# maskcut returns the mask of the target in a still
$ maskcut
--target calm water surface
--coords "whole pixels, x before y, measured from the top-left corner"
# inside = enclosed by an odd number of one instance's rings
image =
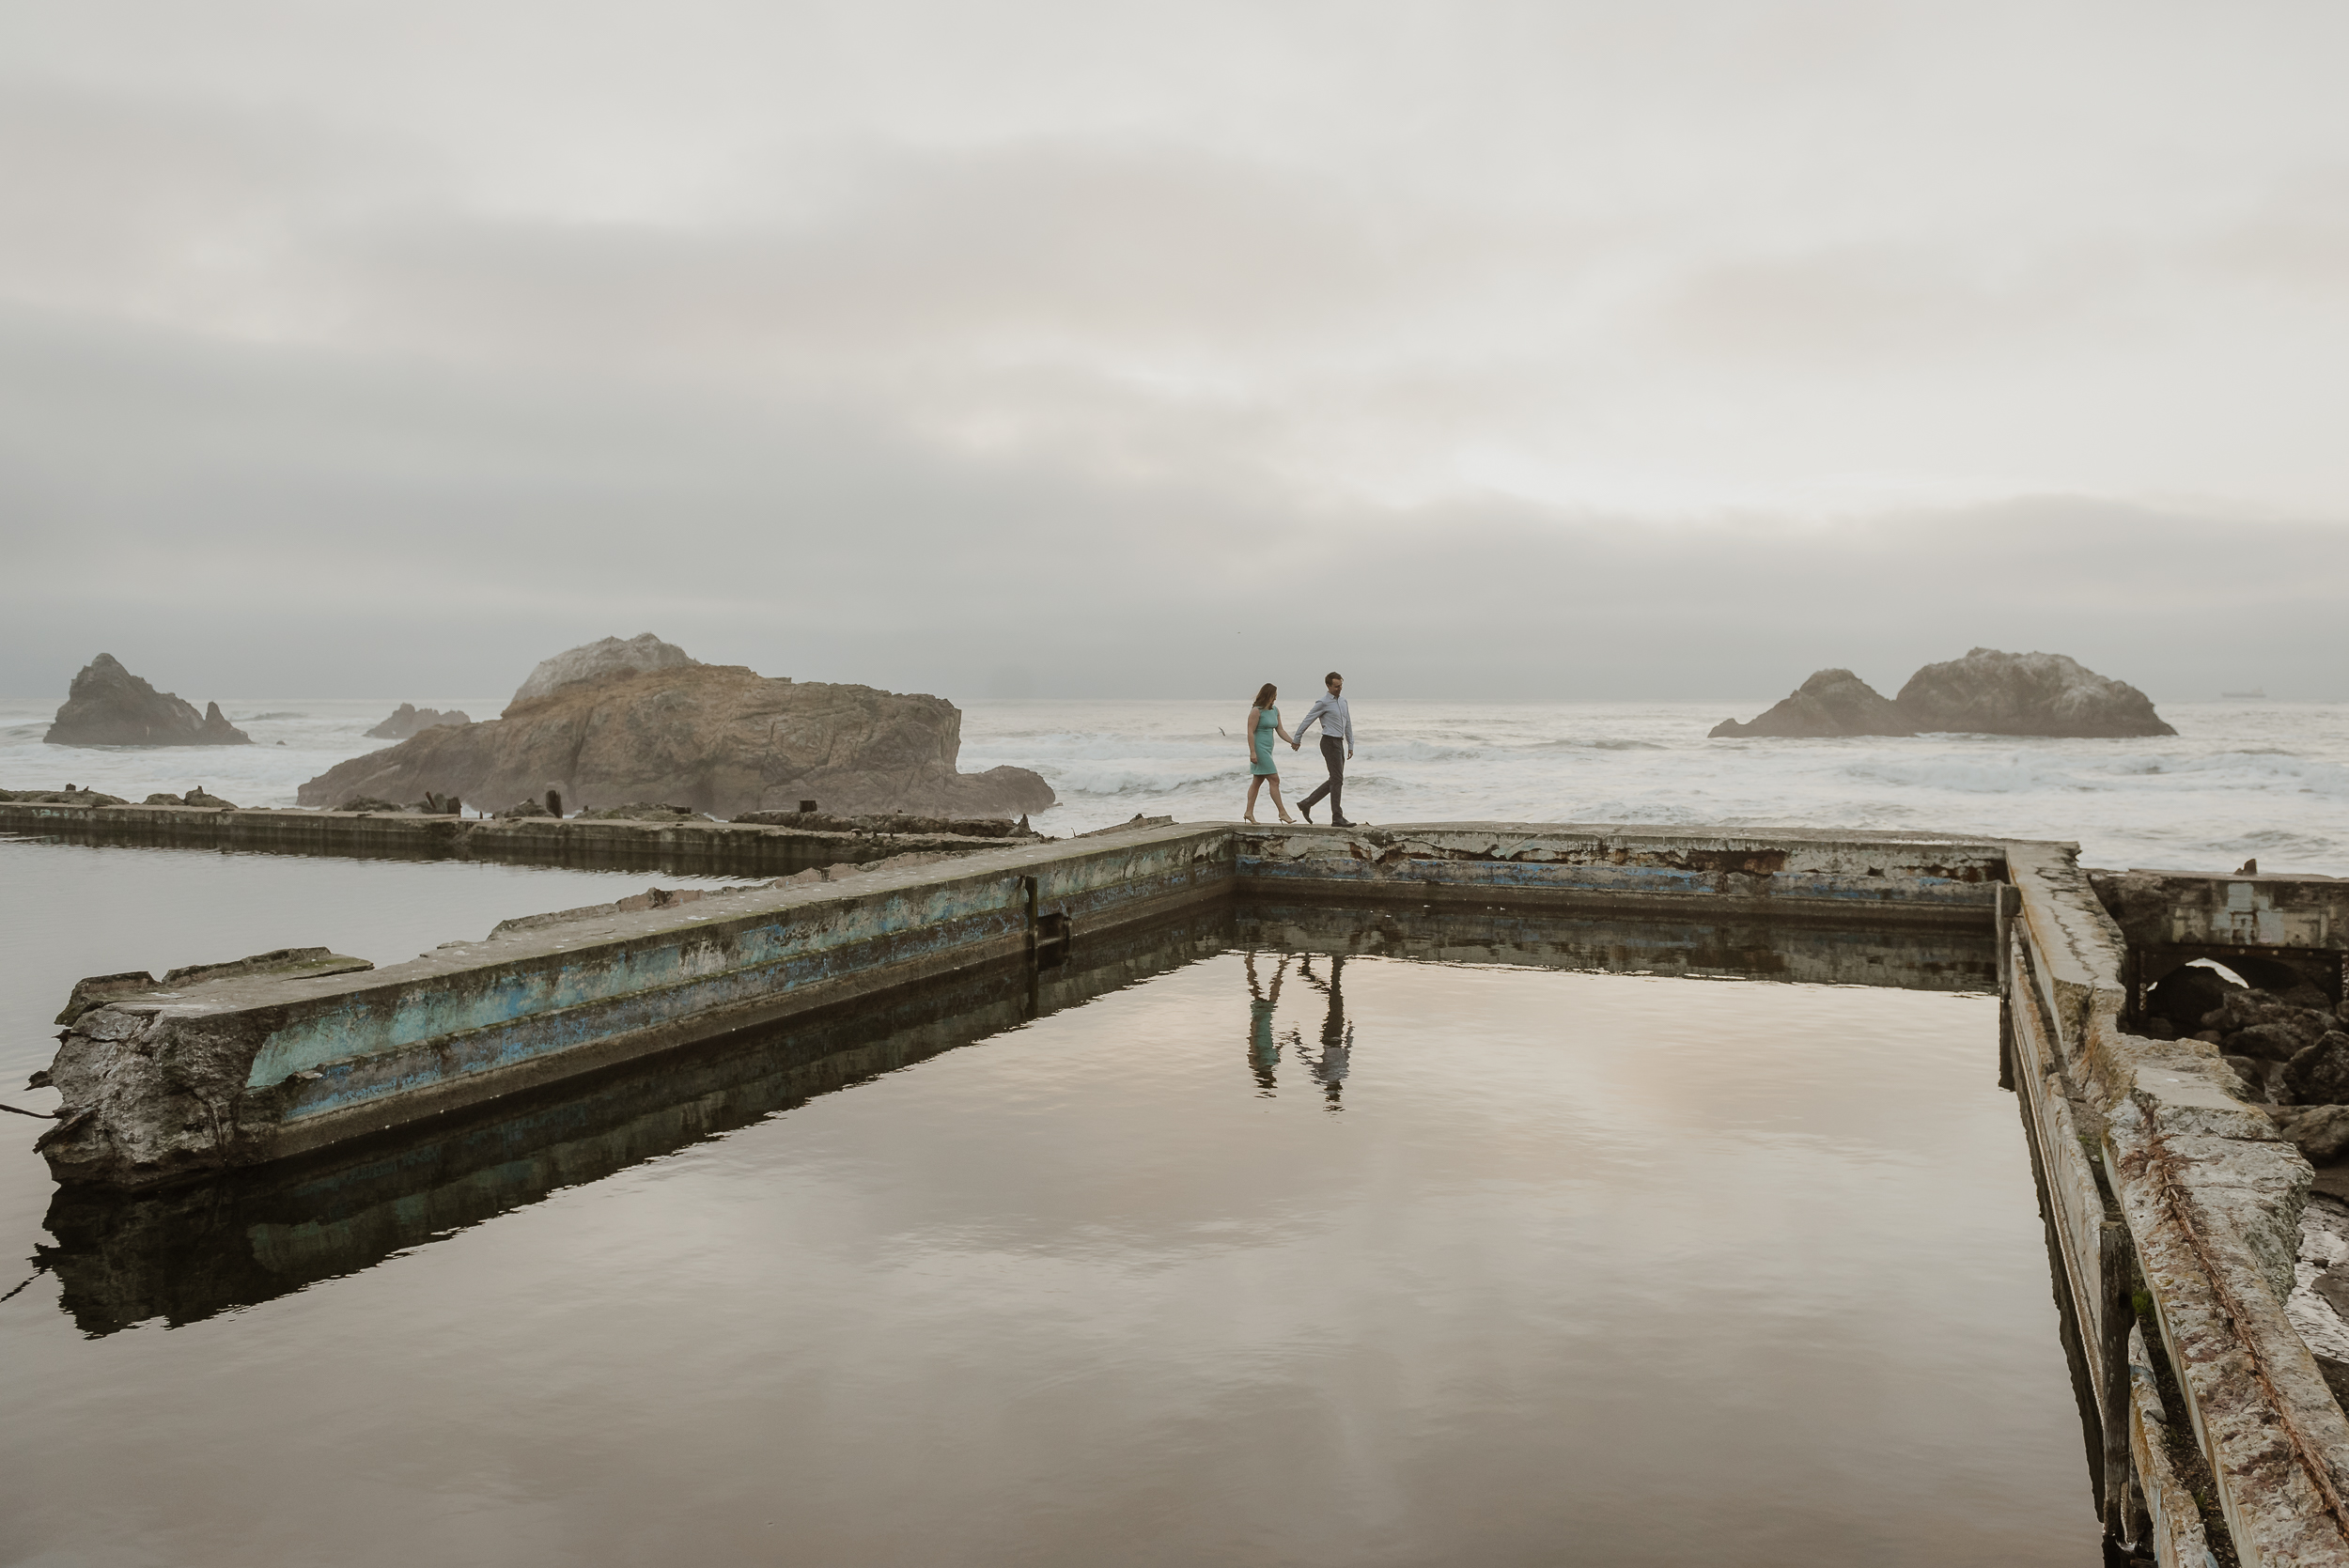
[[[1137,1563],[2078,1564],[2097,1561],[2096,1529],[2021,1129],[1994,1075],[1996,1001],[1977,995],[1652,978],[1237,948],[1228,924],[1074,961],[1030,1018],[1017,984],[905,1016],[817,1026],[669,1060],[612,1089],[309,1182],[83,1211],[65,1248],[45,1230],[53,1190],[17,1118],[0,1153],[0,1226],[28,1284],[0,1307],[10,1419],[0,1424],[0,1560],[70,1564]],[[47,1019],[76,975],[320,941],[388,962],[525,910],[611,896],[646,879],[522,868],[350,862],[0,843],[0,1059],[15,1084],[50,1054]]]

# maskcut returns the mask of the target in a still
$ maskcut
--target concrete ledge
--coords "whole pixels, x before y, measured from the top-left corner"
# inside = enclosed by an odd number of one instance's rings
[[[756,877],[791,874],[813,867],[877,860],[910,852],[973,852],[1003,847],[1004,840],[944,834],[888,835],[822,831],[754,824],[538,818],[510,820],[303,810],[123,806],[91,807],[45,802],[0,802],[0,832],[62,837],[73,842],[240,850],[247,852],[414,860],[443,859]]]
[[[1339,885],[1361,895],[1553,908],[1585,907],[1625,916],[1726,908],[1776,919],[1852,922],[1898,911],[1900,918],[1988,926],[2004,870],[2003,845],[1918,833],[1774,830],[1747,831],[1620,825],[1497,823],[1423,823],[1351,829],[1246,827],[1238,829],[1240,874],[1252,883]]]
[[[2063,1138],[2059,1115],[2039,1127],[2043,1158],[2052,1173],[2091,1144],[2123,1222],[2200,1450],[2209,1463],[2228,1532],[2243,1563],[2349,1564],[2349,1520],[2340,1503],[2349,1474],[2349,1424],[2285,1312],[2310,1171],[2295,1150],[2274,1136],[2265,1117],[2233,1097],[2215,1048],[2197,1041],[2157,1042],[2122,1030],[2123,939],[2066,846],[2009,845],[2009,866],[2022,904],[2015,930],[2028,951],[2016,1037],[2046,1035],[2037,1069],[2078,1116],[2076,1136]],[[2100,1280],[2073,1218],[2066,1226],[2075,1302],[2096,1303],[2130,1282]],[[2119,1330],[2084,1309],[2081,1319],[2102,1341]],[[2067,1207],[2077,1184],[2049,1177],[2049,1192]]]
[[[1090,928],[1145,919],[1229,890],[1230,841],[1221,830],[1169,829],[1056,845],[989,848],[944,864],[873,871],[840,881],[709,897],[673,908],[606,912],[445,946],[406,965],[317,979],[230,979],[111,997],[70,1028],[52,1075],[65,1100],[65,1117],[39,1143],[58,1179],[131,1186],[272,1159],[721,1032],[1025,952],[1046,918]]]

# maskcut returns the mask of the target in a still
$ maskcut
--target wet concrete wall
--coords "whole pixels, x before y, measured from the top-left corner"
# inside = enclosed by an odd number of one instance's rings
[[[2108,1465],[2105,1498],[2112,1533],[2144,1542],[2164,1563],[2201,1564],[2209,1541],[2248,1564],[2349,1564],[2349,1425],[2310,1351],[2285,1315],[2310,1169],[2262,1112],[2239,1099],[2213,1045],[2137,1036],[2123,1026],[2125,939],[2066,845],[2008,845],[2015,906],[1999,935],[2008,981],[2004,1048],[2010,1078],[2021,1096],[2061,1259],[2059,1285],[2078,1324]],[[2200,1500],[2186,1472],[2199,1465],[2209,1479]]]
[[[1778,971],[1790,977],[1982,985],[1983,934],[2005,1001],[2001,1062],[2023,1104],[2066,1302],[2077,1327],[2112,1529],[2171,1562],[2199,1565],[2206,1540],[2249,1563],[2349,1564],[2349,1423],[2284,1312],[2310,1170],[2257,1110],[2233,1097],[2214,1047],[2141,1038],[2125,1030],[2127,940],[2069,846],[1894,833],[1750,832],[1540,824],[1431,824],[1368,830],[1164,826],[1058,844],[978,849],[953,862],[517,927],[379,972],[118,986],[72,1022],[54,1071],[66,1117],[41,1142],[61,1181],[133,1188],[328,1149],[454,1110],[553,1085],[687,1043],[1010,959],[1043,964],[1108,931],[1233,900],[1240,917],[1337,950],[1691,973]],[[1678,933],[1640,937],[1535,925],[1529,917],[1580,909],[1662,918]],[[2206,932],[2231,903],[2188,890],[2164,929]],[[2329,904],[2271,898],[2289,941],[2295,910]],[[292,1233],[265,1250],[300,1274]],[[1319,920],[1336,903],[1370,916],[1348,926]],[[2308,944],[2340,939],[2321,909]],[[2148,891],[2129,918],[2156,919]]]
[[[842,880],[719,894],[670,908],[589,911],[578,920],[529,924],[387,969],[318,978],[238,977],[146,988],[114,983],[102,1003],[71,1019],[53,1072],[64,1118],[39,1143],[59,1179],[130,1187],[277,1158],[732,1030],[1026,952],[1041,933],[1148,918],[1218,891],[1233,875],[1228,834],[1164,830],[1060,846],[993,849],[941,865],[877,869]]]
[[[412,814],[144,806],[91,807],[47,802],[0,802],[0,831],[59,838],[70,842],[238,850],[245,852],[410,860],[476,860],[512,863],[752,877],[793,874],[812,867],[873,861],[905,853],[969,851],[999,847],[1002,840],[944,834],[888,834],[822,831],[755,824],[526,818],[508,821]]]
[[[1368,829],[1240,829],[1240,874],[1252,884],[1336,886],[1359,896],[1564,908],[1581,905],[1618,915],[1725,908],[1783,920],[1866,921],[1873,911],[1895,911],[1904,922],[1937,918],[1977,926],[1990,919],[2005,853],[1996,842],[1919,833],[1694,829],[1511,823],[1435,823]]]

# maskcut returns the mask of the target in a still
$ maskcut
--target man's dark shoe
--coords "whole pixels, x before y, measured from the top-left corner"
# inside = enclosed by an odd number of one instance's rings
[[[1312,806],[1300,803],[1299,809],[1300,814],[1305,821],[1310,824],[1313,820],[1311,814]]]
[[[1330,825],[1346,828],[1357,825],[1349,819],[1333,818]]]

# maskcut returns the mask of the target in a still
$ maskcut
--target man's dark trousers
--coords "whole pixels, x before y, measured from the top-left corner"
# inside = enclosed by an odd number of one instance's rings
[[[1320,738],[1320,749],[1328,769],[1328,779],[1300,801],[1300,809],[1308,812],[1326,796],[1330,803],[1331,823],[1343,824],[1346,820],[1342,806],[1343,773],[1345,759],[1345,744],[1341,738],[1325,735]]]

